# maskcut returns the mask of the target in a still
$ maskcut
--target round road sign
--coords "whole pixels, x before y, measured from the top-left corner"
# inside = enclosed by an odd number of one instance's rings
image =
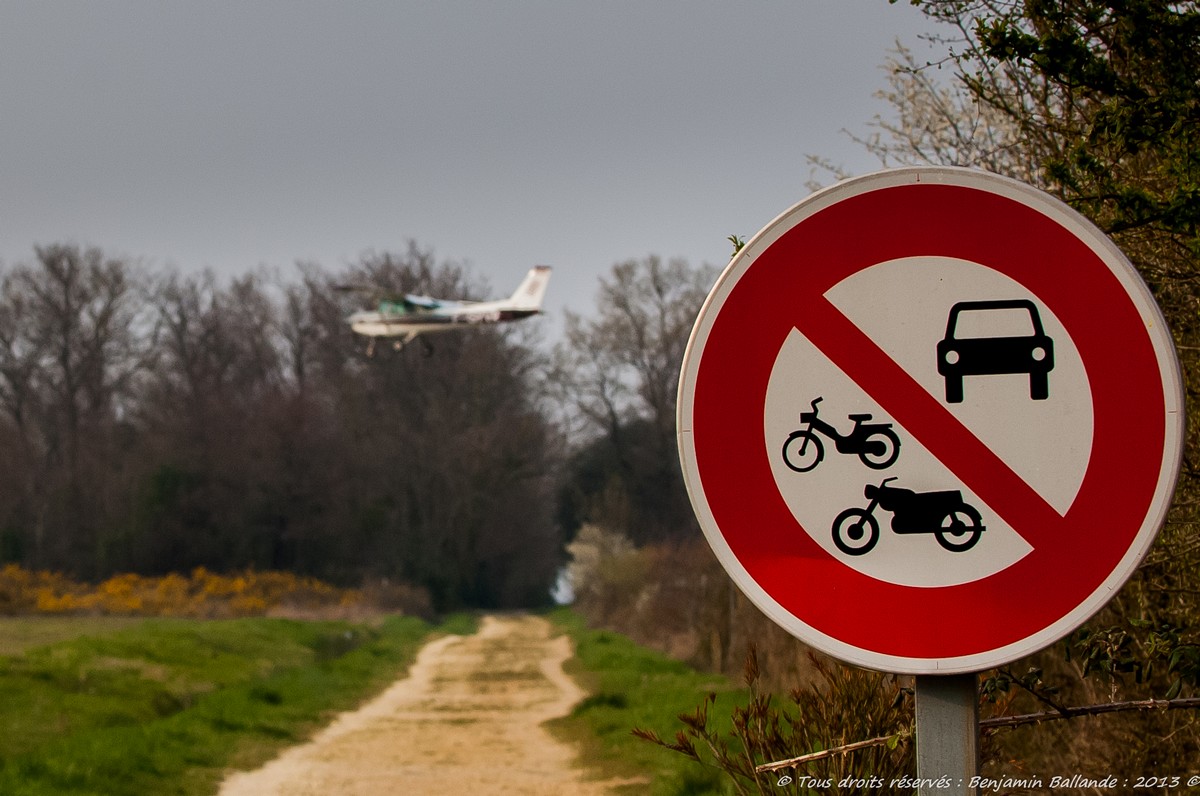
[[[710,544],[739,587],[773,620],[810,645],[852,663],[887,671],[921,674],[972,672],[1011,662],[1064,636],[1098,610],[1128,578],[1153,542],[1170,502],[1182,452],[1184,402],[1174,345],[1149,291],[1123,254],[1092,224],[1056,199],[1015,181],[971,169],[901,168],[846,181],[811,196],[776,219],[747,244],[719,278],[696,322],[680,378],[678,432],[683,470],[696,514]]]

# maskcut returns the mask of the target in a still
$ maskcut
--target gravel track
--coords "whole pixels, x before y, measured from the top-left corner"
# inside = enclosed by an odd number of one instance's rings
[[[233,774],[222,785],[219,796],[379,796],[464,793],[563,796],[600,796],[613,793],[613,784],[586,780],[576,763],[576,749],[553,738],[541,725],[547,720],[564,715],[586,694],[563,672],[562,663],[572,655],[568,637],[555,634],[547,620],[530,615],[485,616],[476,635],[439,637],[422,648],[407,677],[358,710],[343,714],[306,744],[292,748],[257,771]]]

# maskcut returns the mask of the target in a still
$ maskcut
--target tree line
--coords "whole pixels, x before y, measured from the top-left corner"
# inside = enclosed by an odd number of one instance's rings
[[[435,337],[431,356],[421,345],[382,347],[371,357],[343,320],[361,301],[336,290],[338,284],[372,285],[384,291],[472,298],[487,292],[462,266],[439,262],[412,243],[404,253],[368,253],[336,274],[303,265],[293,279],[261,272],[223,280],[212,274],[148,268],[94,249],[62,244],[36,247],[31,261],[0,270],[0,550],[0,561],[97,580],[122,571],[153,575],[195,568],[285,570],[351,585],[373,578],[423,587],[437,608],[514,606],[544,603],[565,560],[564,545],[583,521],[599,520],[624,529],[638,542],[684,535],[693,528],[674,448],[674,383],[682,348],[712,272],[654,258],[618,264],[601,284],[597,317],[568,316],[566,338],[550,352],[529,334],[534,325],[485,329]]]
[[[439,263],[415,246],[400,254],[370,254],[335,277],[308,266],[292,282],[255,273],[223,282],[210,273],[153,272],[90,248],[54,244],[36,248],[33,261],[6,269],[0,277],[0,513],[0,559],[92,579],[123,571],[156,574],[193,568],[287,570],[346,583],[376,576],[426,587],[439,607],[515,605],[542,602],[561,560],[561,538],[553,516],[554,475],[560,437],[540,399],[536,353],[513,334],[486,332],[439,337],[435,356],[385,347],[372,359],[344,325],[345,297],[332,289],[336,281],[360,282],[398,291],[467,296],[480,292],[461,267]]]

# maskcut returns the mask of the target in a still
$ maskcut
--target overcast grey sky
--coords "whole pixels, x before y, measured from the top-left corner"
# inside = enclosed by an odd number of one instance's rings
[[[886,84],[882,64],[897,38],[914,46],[931,25],[904,0],[744,0],[740,2],[597,0],[250,2],[0,0],[0,264],[30,261],[35,244],[63,242],[91,245],[153,265],[240,275],[264,264],[288,270],[299,259],[335,270],[367,250],[403,249],[410,238],[442,258],[466,263],[499,294],[507,294],[532,263],[555,265],[548,310],[591,311],[598,277],[618,261],[655,254],[717,264],[728,260],[730,234],[750,235],[806,195],[807,154],[823,155],[859,174],[878,167],[842,130],[864,133],[873,115],[889,110],[871,95]]]

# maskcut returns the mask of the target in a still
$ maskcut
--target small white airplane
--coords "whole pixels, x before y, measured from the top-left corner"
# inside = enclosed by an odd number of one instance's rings
[[[393,344],[397,351],[420,334],[520,320],[539,313],[551,273],[551,266],[538,265],[532,268],[509,299],[486,301],[465,301],[440,299],[419,295],[405,294],[381,300],[376,310],[355,312],[349,316],[348,321],[353,331],[370,339],[367,351],[368,356],[373,354],[376,339],[382,337],[399,337]]]

